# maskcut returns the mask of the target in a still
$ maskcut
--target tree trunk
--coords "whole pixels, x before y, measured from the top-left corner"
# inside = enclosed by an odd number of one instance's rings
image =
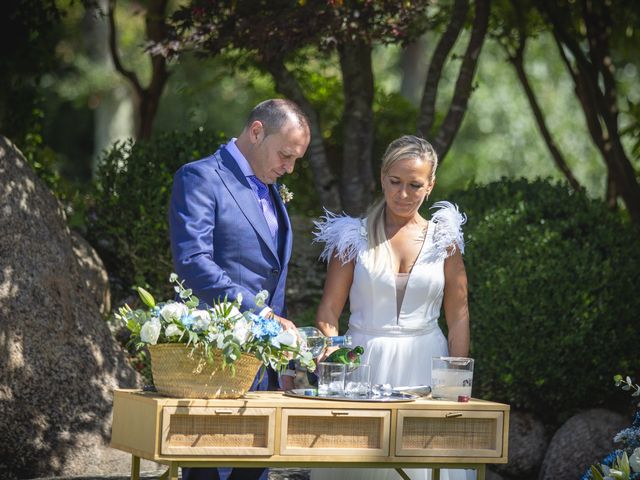
[[[360,215],[364,213],[371,200],[375,185],[372,167],[373,119],[372,107],[374,90],[374,85],[371,55],[371,46],[363,42],[341,44],[338,49],[343,78],[344,104],[343,120],[344,128],[344,137],[343,158],[340,179],[340,191],[343,209],[350,215]]]
[[[422,94],[422,89],[426,79],[427,65],[424,61],[427,50],[427,40],[425,36],[421,36],[404,48],[401,53],[400,64],[402,75],[400,90],[401,95],[413,105],[419,105]]]
[[[161,96],[169,74],[166,65],[166,60],[163,56],[151,54],[152,70],[152,75],[150,83],[146,88],[142,86],[136,74],[132,71],[125,68],[120,59],[117,46],[117,33],[115,19],[116,0],[109,0],[108,12],[109,38],[109,48],[115,70],[129,81],[136,97],[136,139],[149,139],[152,133],[153,125],[158,109]],[[168,0],[149,0],[145,19],[147,40],[154,42],[159,42],[165,39],[166,33],[165,19]]]
[[[439,157],[439,162],[443,161],[459,129],[465,114],[469,98],[472,92],[472,83],[478,60],[487,30],[490,11],[490,0],[476,0],[475,5],[475,15],[472,27],[471,36],[461,65],[452,100],[449,110],[437,134],[433,145]]]
[[[565,26],[554,2],[545,2],[539,9],[549,18],[560,54],[574,81],[576,93],[584,112],[589,131],[595,144],[600,151],[608,170],[609,182],[614,182],[614,187],[608,187],[609,192],[616,191],[621,197],[634,223],[640,226],[640,186],[635,177],[635,171],[625,152],[621,142],[617,116],[617,94],[608,42],[610,25],[604,25],[602,21],[609,18],[605,4],[600,5],[603,11],[596,16],[590,9],[593,5],[588,2],[583,2],[583,16],[586,27],[590,60],[586,57],[577,39],[571,36]],[[565,48],[570,52],[574,60],[570,60],[565,52]],[[600,84],[599,78],[604,79]]]
[[[445,31],[438,42],[433,54],[429,67],[423,93],[417,124],[417,134],[425,139],[429,139],[435,120],[435,107],[439,82],[446,61],[457,40],[462,29],[469,9],[468,0],[455,0],[450,21]]]
[[[340,198],[336,179],[329,167],[319,119],[317,113],[306,97],[301,87],[295,78],[286,68],[282,60],[273,58],[265,63],[265,67],[273,77],[276,85],[276,90],[296,103],[308,117],[310,124],[311,140],[309,148],[309,160],[313,174],[313,182],[323,207],[335,212],[340,210]]]

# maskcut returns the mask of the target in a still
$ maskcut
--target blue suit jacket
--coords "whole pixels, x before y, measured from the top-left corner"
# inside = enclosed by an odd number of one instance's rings
[[[225,297],[235,299],[240,292],[243,298],[242,310],[252,309],[259,312],[254,302],[254,297],[261,289],[269,292],[267,303],[278,315],[285,316],[285,285],[292,244],[292,233],[290,221],[284,205],[274,185],[270,186],[279,221],[279,236],[277,244],[273,239],[261,208],[247,180],[231,155],[222,147],[212,156],[184,165],[175,174],[169,212],[170,239],[175,270],[178,275],[200,300],[209,304]]]

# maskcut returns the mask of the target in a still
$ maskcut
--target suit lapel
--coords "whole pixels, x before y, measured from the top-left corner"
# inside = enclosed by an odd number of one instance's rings
[[[292,249],[292,226],[284,203],[279,193],[277,184],[270,185],[270,187],[275,206],[278,216],[282,221],[278,227],[284,229],[284,234],[282,237],[284,240],[284,247],[282,260],[282,264],[286,265],[289,261]]]
[[[219,166],[217,170],[223,183],[237,204],[240,210],[271,251],[276,259],[280,260],[273,237],[272,237],[264,215],[246,178],[231,155],[223,147],[217,151],[215,155],[218,160]]]

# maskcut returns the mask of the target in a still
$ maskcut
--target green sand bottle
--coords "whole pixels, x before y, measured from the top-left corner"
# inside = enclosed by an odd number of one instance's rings
[[[340,363],[352,366],[353,365],[359,365],[361,361],[361,356],[364,351],[363,347],[358,345],[352,349],[346,348],[340,348],[330,354],[323,362]]]

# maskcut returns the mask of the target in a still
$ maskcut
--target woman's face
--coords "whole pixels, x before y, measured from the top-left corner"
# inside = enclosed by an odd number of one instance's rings
[[[431,180],[432,167],[429,162],[413,158],[398,159],[386,173],[381,174],[382,186],[387,207],[395,215],[409,218],[415,215],[426,197],[432,189],[434,184]]]

